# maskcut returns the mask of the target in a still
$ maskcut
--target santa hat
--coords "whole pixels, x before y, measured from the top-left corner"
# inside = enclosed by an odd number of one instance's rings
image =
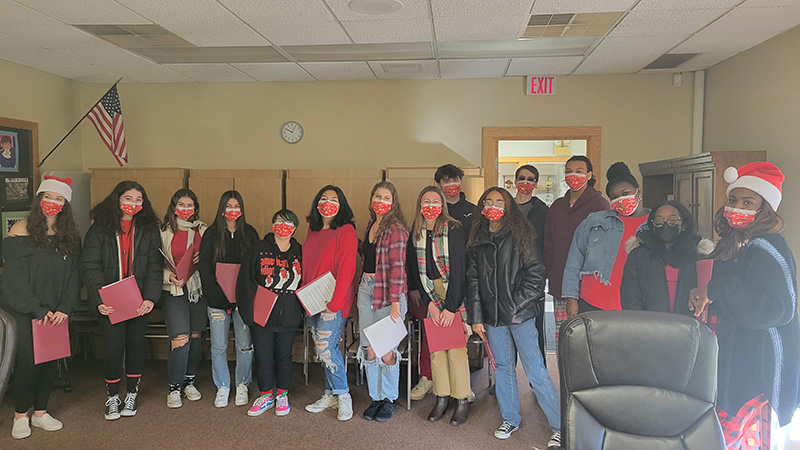
[[[733,167],[727,168],[724,173],[724,179],[729,185],[726,191],[726,195],[736,188],[746,188],[755,192],[760,195],[777,211],[782,198],[782,184],[784,180],[784,176],[780,169],[772,163],[766,162],[753,162],[745,165],[737,169]]]
[[[56,193],[62,195],[67,201],[71,201],[72,193],[71,182],[72,184],[72,178],[68,177],[58,177],[50,175],[44,175],[44,179],[40,184],[36,194],[47,191]]]

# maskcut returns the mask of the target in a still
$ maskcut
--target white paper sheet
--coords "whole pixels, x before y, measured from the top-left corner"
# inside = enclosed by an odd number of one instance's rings
[[[363,330],[376,355],[380,356],[384,355],[397,346],[407,334],[407,329],[404,321],[402,317],[398,318],[395,323],[392,321],[391,316],[387,316]]]
[[[336,280],[330,270],[310,283],[297,290],[296,294],[309,315],[313,316],[323,311],[327,308],[327,304],[332,298],[336,284]]]

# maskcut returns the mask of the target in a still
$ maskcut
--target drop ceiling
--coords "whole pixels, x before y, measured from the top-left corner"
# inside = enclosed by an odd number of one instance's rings
[[[356,0],[294,0],[0,0],[0,58],[5,60],[83,82],[112,82],[123,76],[123,82],[228,82],[461,78],[493,78],[533,74],[566,75],[695,71],[705,69],[800,24],[800,0]],[[389,14],[365,14],[357,10],[395,10],[398,3],[403,6]]]

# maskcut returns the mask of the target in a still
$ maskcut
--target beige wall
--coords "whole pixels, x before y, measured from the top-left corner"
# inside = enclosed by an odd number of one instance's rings
[[[782,169],[787,178],[783,188],[784,197],[778,212],[786,219],[787,227],[784,233],[795,252],[800,251],[800,209],[796,207],[800,202],[800,185],[797,175],[800,171],[800,159],[798,152],[800,145],[800,65],[798,50],[800,46],[800,26],[709,69],[706,78],[706,103],[704,150],[767,150],[768,159]]]
[[[79,111],[81,105],[79,83],[58,76],[52,75],[5,61],[0,59],[0,116],[15,119],[36,122],[39,128],[39,158],[43,158],[86,111]],[[82,170],[83,160],[81,141],[82,137],[81,132],[74,132],[46,162],[41,170]]]

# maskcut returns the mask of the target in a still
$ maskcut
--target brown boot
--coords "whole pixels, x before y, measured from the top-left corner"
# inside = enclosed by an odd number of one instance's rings
[[[436,402],[432,410],[428,416],[428,421],[435,422],[441,419],[445,413],[447,409],[449,402],[450,396],[436,396]]]
[[[450,422],[451,426],[458,426],[463,424],[467,421],[469,413],[469,404],[468,399],[458,399],[457,401],[456,408]]]

